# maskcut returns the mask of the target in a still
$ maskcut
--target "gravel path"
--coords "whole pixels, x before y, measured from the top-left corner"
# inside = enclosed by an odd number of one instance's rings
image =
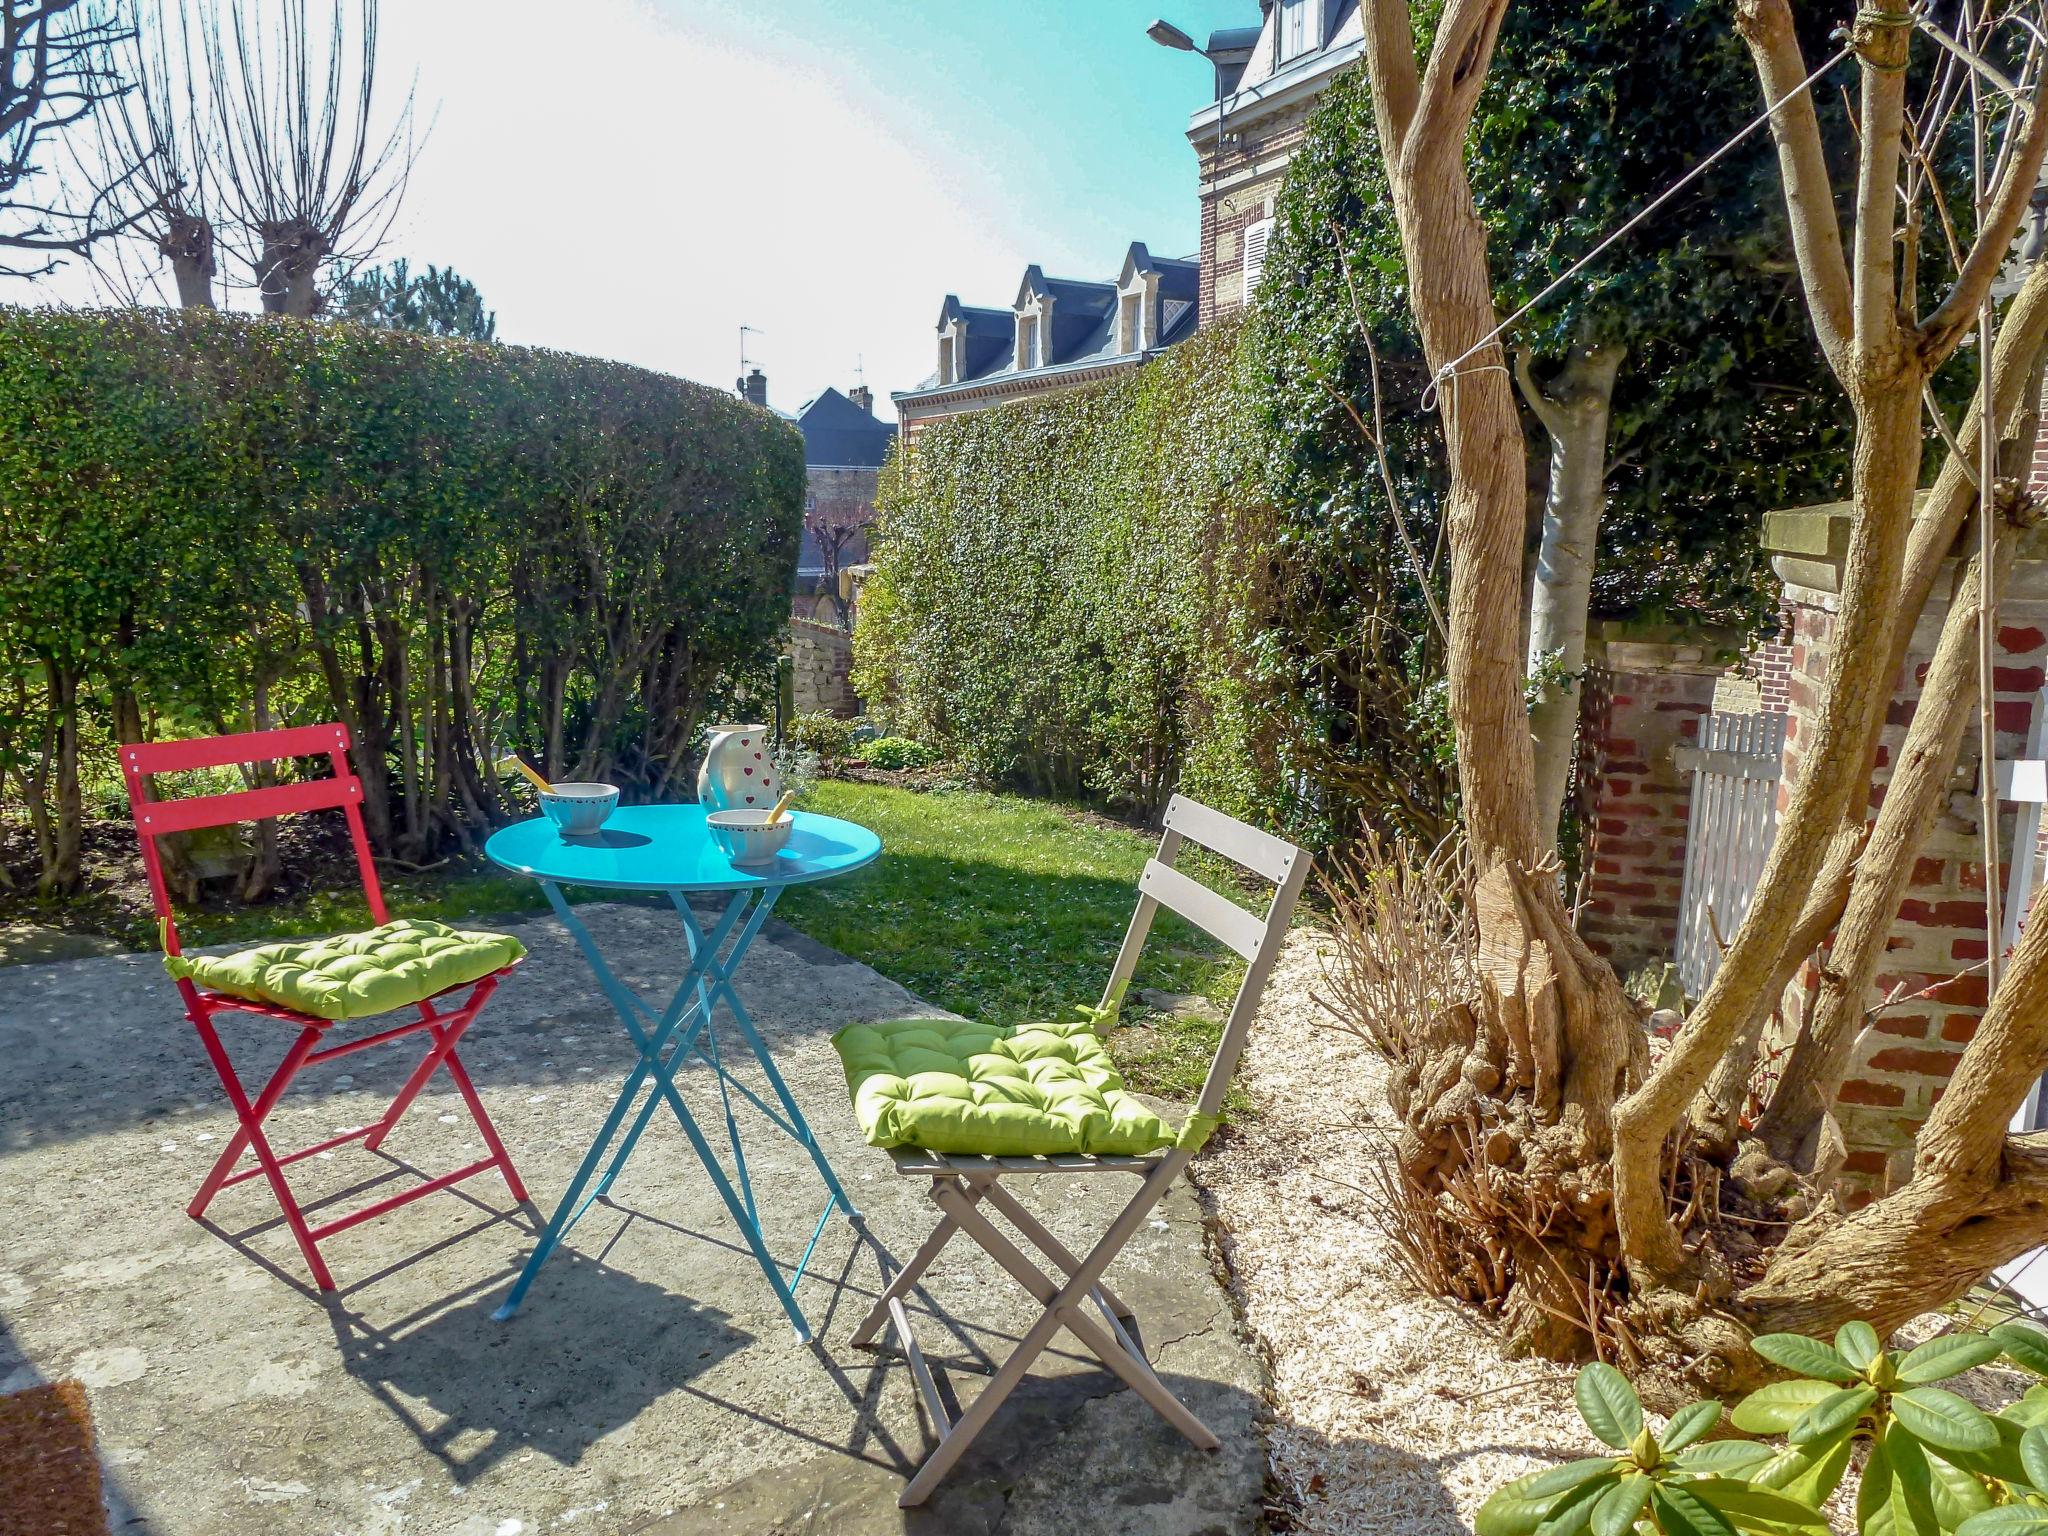
[[[1572,1369],[1542,1361],[1506,1357],[1481,1318],[1418,1292],[1375,1223],[1371,1164],[1394,1122],[1383,1098],[1384,1062],[1363,1042],[1326,1026],[1329,1016],[1316,1000],[1330,937],[1307,927],[1295,934],[1270,985],[1239,1075],[1260,1110],[1253,1124],[1194,1165],[1217,1221],[1247,1329],[1268,1361],[1272,1383],[1271,1490],[1274,1527],[1344,1536],[1442,1536],[1467,1530],[1481,1502],[1502,1482],[1555,1460],[1599,1451],[1571,1406]]]

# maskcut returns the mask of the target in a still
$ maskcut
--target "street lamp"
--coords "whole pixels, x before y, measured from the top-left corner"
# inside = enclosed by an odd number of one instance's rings
[[[1227,107],[1223,70],[1214,49],[1198,46],[1189,34],[1164,19],[1155,19],[1146,29],[1146,36],[1159,45],[1175,50],[1199,54],[1211,63],[1215,89],[1215,99],[1217,114],[1217,137],[1216,160],[1210,190],[1212,195],[1220,182],[1221,160],[1227,140],[1225,119]]]

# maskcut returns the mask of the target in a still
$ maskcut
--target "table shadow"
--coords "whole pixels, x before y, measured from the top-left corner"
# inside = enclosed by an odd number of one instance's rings
[[[534,1450],[563,1465],[575,1465],[600,1438],[632,1422],[657,1400],[754,1342],[726,1313],[565,1247],[556,1252],[520,1314],[504,1324],[490,1318],[503,1295],[496,1287],[383,1324],[335,1299],[328,1308],[344,1367],[444,1465],[457,1484],[473,1483],[510,1455]]]

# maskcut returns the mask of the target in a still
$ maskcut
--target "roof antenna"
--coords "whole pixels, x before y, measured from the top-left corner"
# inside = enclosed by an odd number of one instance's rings
[[[748,354],[748,338],[750,334],[757,336],[766,334],[759,328],[743,324],[739,328],[740,352],[738,390],[743,396],[746,391],[746,379],[751,360]]]

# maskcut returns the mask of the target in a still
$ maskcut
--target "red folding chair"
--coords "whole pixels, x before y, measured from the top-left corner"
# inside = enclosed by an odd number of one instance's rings
[[[456,1051],[456,1045],[517,960],[479,979],[461,983],[416,1003],[418,1019],[316,1050],[336,1021],[211,991],[181,977],[175,983],[240,1123],[187,1209],[199,1220],[218,1191],[260,1175],[268,1181],[319,1289],[336,1289],[317,1245],[341,1231],[497,1167],[515,1201],[525,1202],[527,1193]],[[377,926],[389,921],[361,815],[362,787],[348,761],[349,737],[344,725],[331,724],[172,742],[123,745],[122,763],[148,881],[168,956],[181,954],[157,839],[175,833],[334,807],[345,811],[370,917]],[[490,1156],[318,1225],[309,1225],[284,1175],[285,1166],[352,1141],[376,1151],[438,1069],[446,1069],[466,1103]],[[281,1156],[273,1151],[262,1127],[293,1079],[308,1067],[424,1032],[432,1042],[388,1108],[374,1123]],[[156,800],[150,775],[322,755],[332,764],[333,777],[178,800]],[[253,1014],[297,1027],[297,1038],[253,1102],[224,1047],[213,1021],[225,1012]],[[470,992],[460,1006],[444,1012],[435,1006],[467,987]],[[245,1151],[254,1154],[255,1166],[235,1171]]]

